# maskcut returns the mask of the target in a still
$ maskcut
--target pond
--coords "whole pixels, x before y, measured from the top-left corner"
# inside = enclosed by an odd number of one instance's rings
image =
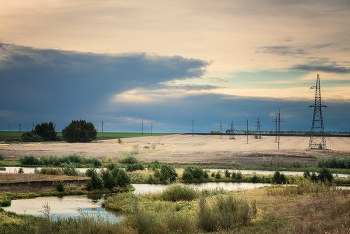
[[[108,195],[100,194],[91,194],[87,195],[77,195],[57,197],[58,196],[44,197],[40,197],[27,199],[11,200],[11,206],[7,207],[3,207],[4,210],[14,212],[18,214],[26,214],[36,216],[43,216],[45,211],[44,205],[47,205],[50,209],[50,217],[56,219],[59,217],[64,218],[81,215],[81,212],[90,214],[91,215],[99,215],[103,218],[108,219],[111,221],[117,221],[123,218],[120,214],[104,209],[101,204]],[[252,183],[227,183],[222,182],[218,183],[188,184],[190,186],[199,190],[206,189],[224,188],[225,190],[232,191],[250,189],[266,186],[270,186],[272,184]],[[135,194],[142,194],[162,192],[169,185],[132,184],[136,189],[132,192]]]

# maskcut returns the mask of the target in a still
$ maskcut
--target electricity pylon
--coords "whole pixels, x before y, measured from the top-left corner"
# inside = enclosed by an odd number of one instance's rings
[[[324,134],[324,126],[322,114],[322,107],[326,107],[327,109],[327,106],[321,104],[321,100],[320,79],[319,74],[317,74],[316,86],[313,86],[309,89],[315,89],[315,101],[314,105],[310,105],[309,108],[312,107],[314,108],[314,112],[313,117],[311,132],[309,143],[309,147],[310,149],[315,148],[322,148],[320,149],[326,148],[326,140]]]

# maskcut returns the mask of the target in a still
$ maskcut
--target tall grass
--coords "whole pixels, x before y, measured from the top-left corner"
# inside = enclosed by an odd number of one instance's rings
[[[197,191],[193,188],[190,187],[186,185],[178,184],[174,184],[170,185],[162,192],[161,197],[163,200],[168,201],[181,201],[179,200],[187,201],[191,201],[197,198],[198,196],[198,191]]]
[[[317,162],[317,166],[323,168],[321,167],[332,168],[343,168],[350,169],[350,156],[345,156],[342,158],[332,156],[334,157],[324,158],[326,157],[319,158]]]
[[[251,219],[253,214],[255,217],[256,209],[252,209],[249,203],[244,199],[240,198],[236,198],[231,195],[227,196],[219,195],[214,198],[211,198],[209,202],[207,202],[207,199],[203,196],[200,197],[199,206],[197,215],[198,219],[198,227],[204,231],[209,232],[216,231],[222,229],[228,229],[247,224]]]
[[[323,183],[320,181],[314,182],[309,179],[301,179],[295,182],[297,183],[292,185],[278,186],[272,186],[268,188],[267,189],[267,194],[270,195],[298,195],[314,193],[318,194],[319,193],[330,192],[335,191],[338,189],[328,183]]]

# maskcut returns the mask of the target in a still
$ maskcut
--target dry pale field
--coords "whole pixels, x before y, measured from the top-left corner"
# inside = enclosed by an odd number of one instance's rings
[[[262,139],[255,139],[254,136],[249,136],[248,141],[246,136],[235,136],[235,140],[227,136],[211,135],[193,135],[176,134],[174,135],[127,138],[122,139],[123,143],[119,145],[117,139],[100,141],[91,143],[71,143],[59,142],[37,143],[0,144],[0,153],[10,160],[29,155],[37,156],[48,155],[64,155],[74,153],[102,158],[110,157],[115,158],[124,156],[127,152],[131,152],[134,146],[138,144],[139,152],[136,156],[140,159],[147,161],[158,160],[164,162],[183,164],[191,163],[208,164],[214,163],[231,164],[239,163],[243,165],[254,165],[261,164],[263,158],[282,156],[285,164],[291,163],[296,160],[307,163],[315,163],[318,157],[341,156],[350,155],[350,137],[330,137],[326,138],[328,150],[308,150],[309,137],[280,136],[280,151],[274,136],[263,136]],[[156,149],[144,149],[145,145],[151,147],[151,143],[156,143]]]

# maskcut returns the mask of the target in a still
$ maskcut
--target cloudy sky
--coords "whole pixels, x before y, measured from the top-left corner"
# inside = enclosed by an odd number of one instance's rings
[[[325,130],[334,131],[350,131],[350,2],[346,0],[308,0],[304,1],[270,0],[148,0],[116,0],[18,0],[14,1],[0,0],[1,7],[0,16],[0,130],[18,130],[20,123],[22,130],[30,130],[33,124],[52,121],[56,126],[56,131],[60,131],[75,118],[93,122],[101,132],[101,121],[104,121],[104,131],[141,131],[141,121],[144,120],[144,132],[150,131],[152,121],[154,132],[191,132],[193,118],[196,132],[207,132],[220,129],[220,121],[225,131],[233,121],[235,129],[246,129],[246,120],[250,122],[249,129],[254,131],[259,116],[262,130],[274,130],[273,119],[280,108],[282,120],[281,130],[311,130],[313,109],[307,107],[313,104],[315,92],[309,88],[314,85],[318,73],[321,79],[322,103],[329,107],[323,110]]]

